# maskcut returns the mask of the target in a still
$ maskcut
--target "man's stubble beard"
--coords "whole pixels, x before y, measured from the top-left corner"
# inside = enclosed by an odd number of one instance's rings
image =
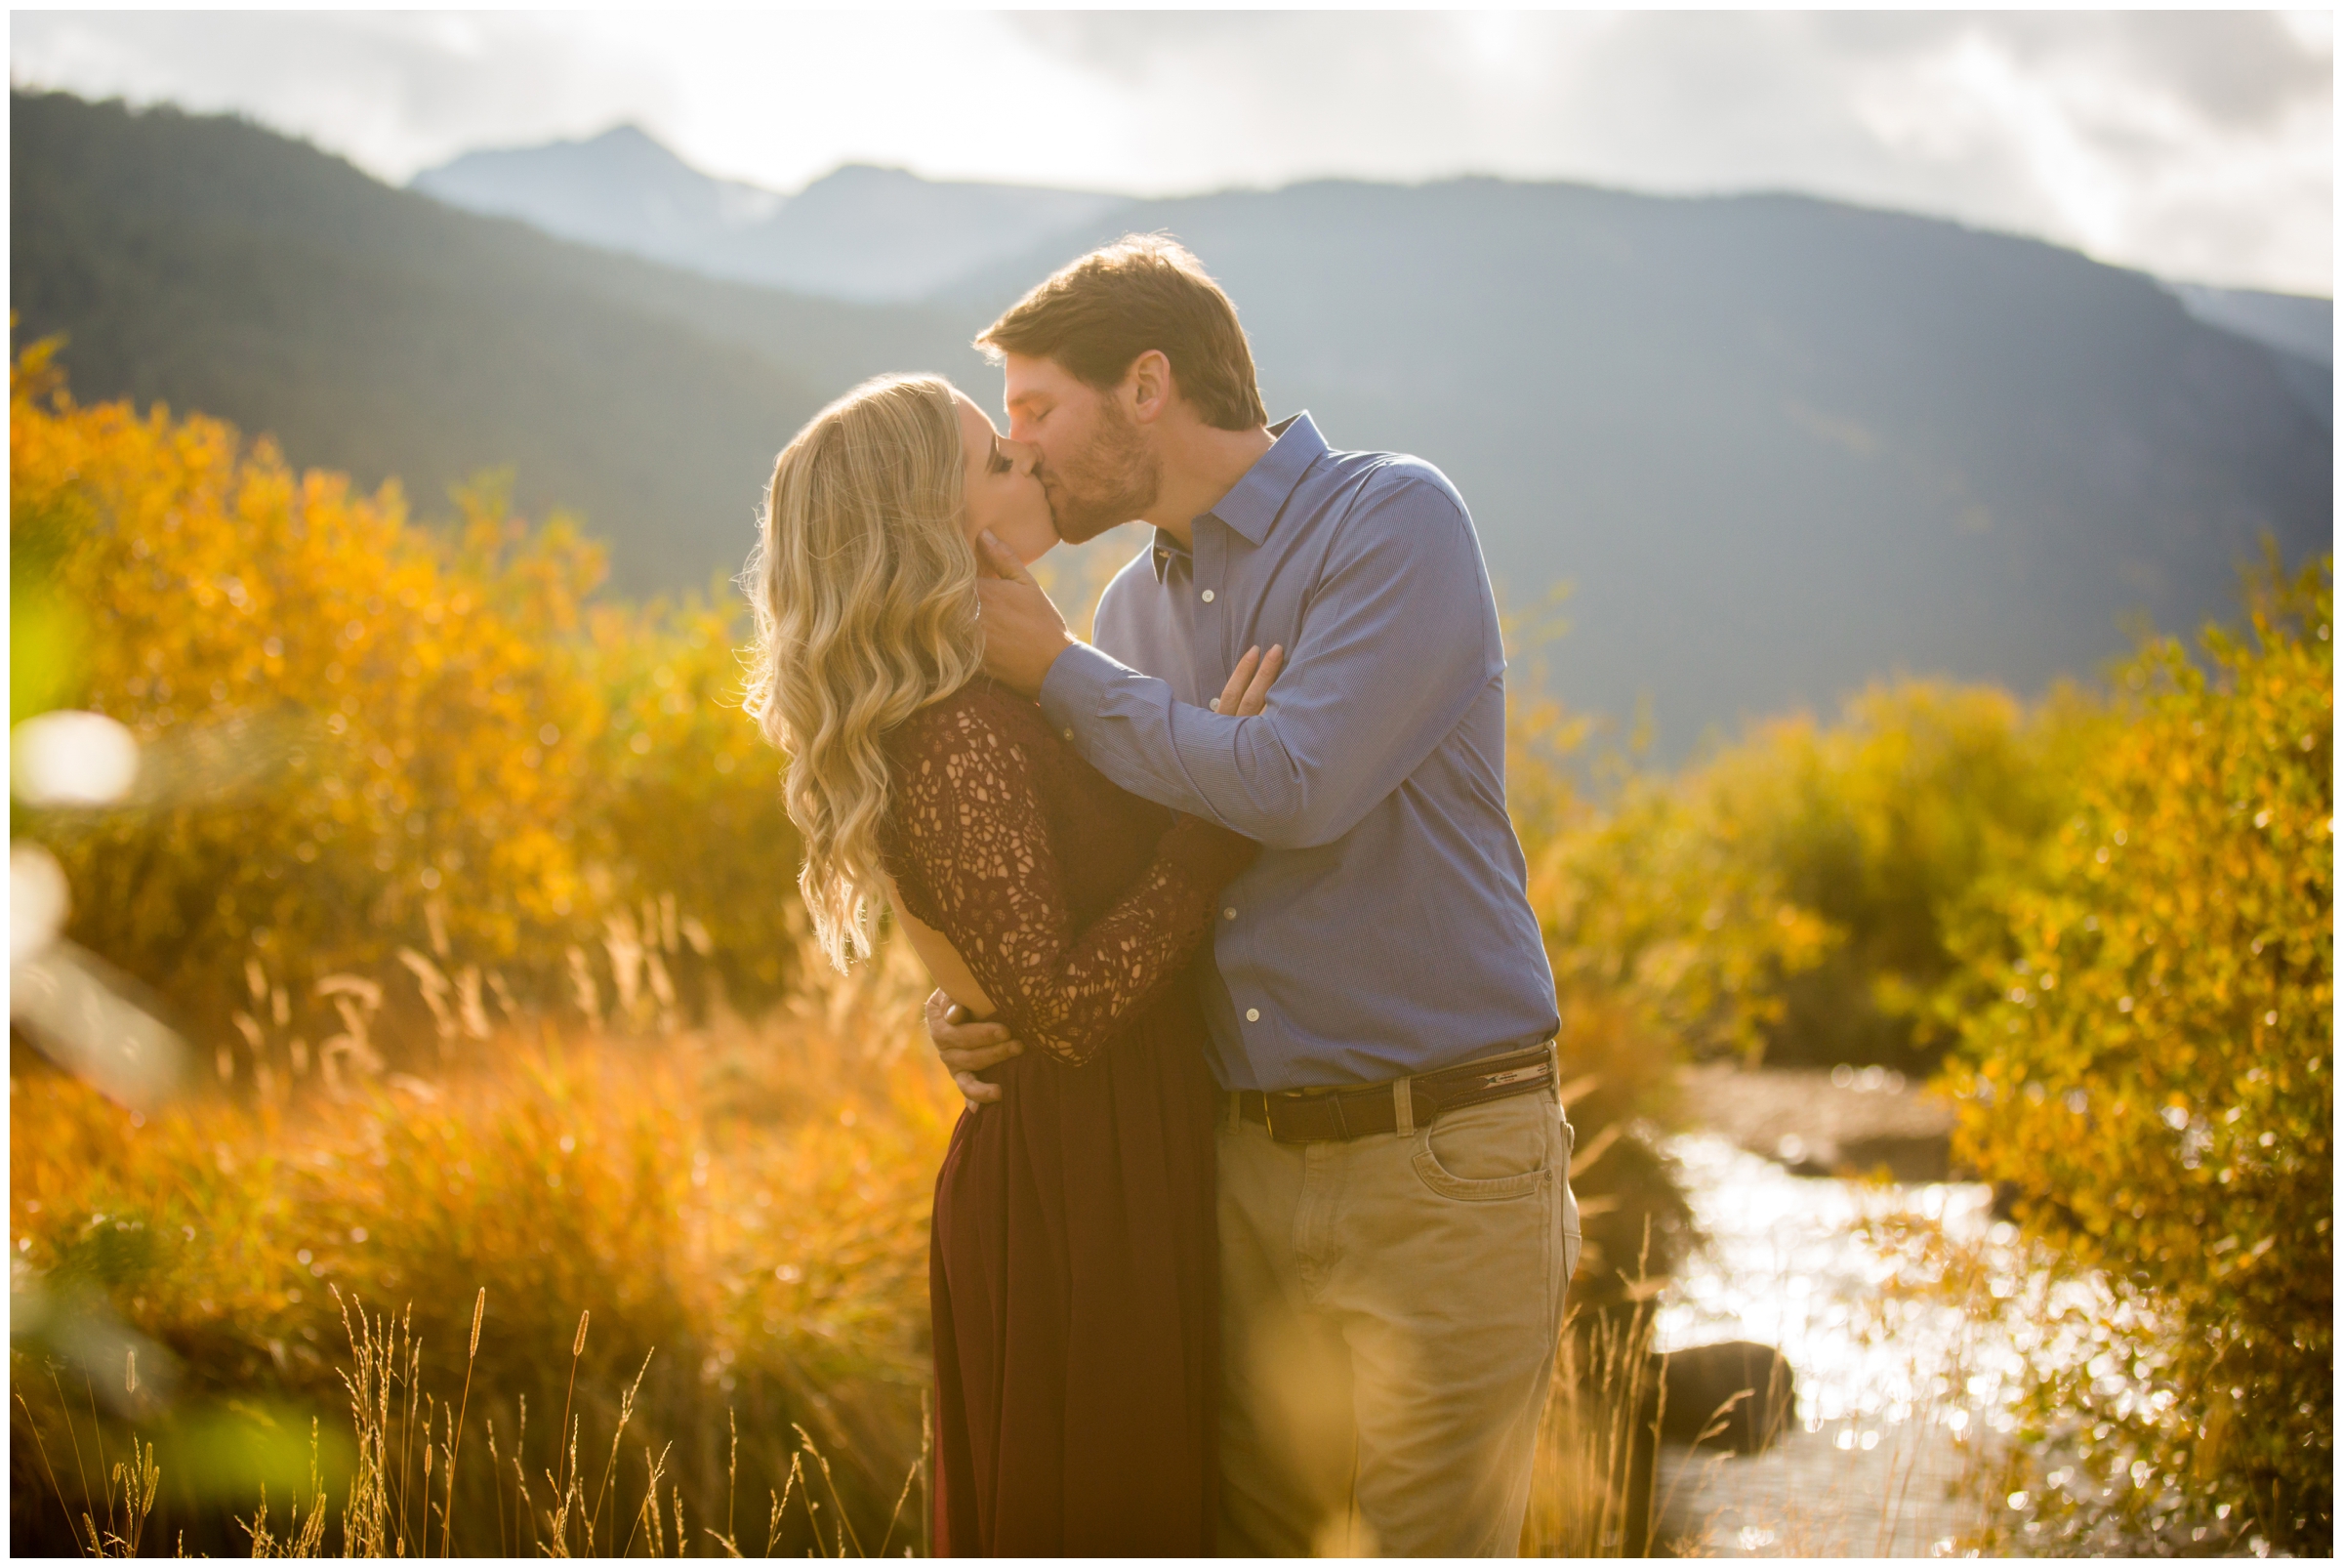
[[[1100,404],[1098,429],[1086,450],[1067,463],[1045,470],[1045,489],[1059,538],[1069,545],[1080,545],[1118,525],[1140,517],[1157,502],[1162,486],[1162,459],[1149,450],[1136,425],[1109,398]]]

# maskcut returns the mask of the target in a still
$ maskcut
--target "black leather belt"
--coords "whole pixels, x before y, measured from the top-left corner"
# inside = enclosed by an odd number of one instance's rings
[[[1347,1090],[1281,1092],[1237,1091],[1239,1112],[1243,1119],[1266,1126],[1275,1140],[1290,1143],[1342,1141],[1398,1131],[1398,1095],[1408,1095],[1414,1127],[1425,1127],[1449,1110],[1557,1087],[1551,1043],[1418,1076]]]

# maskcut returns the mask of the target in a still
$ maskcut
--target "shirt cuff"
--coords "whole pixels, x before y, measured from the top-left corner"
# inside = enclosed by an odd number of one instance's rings
[[[1048,722],[1069,740],[1081,741],[1089,724],[1102,712],[1107,691],[1116,681],[1134,673],[1088,643],[1072,642],[1051,664],[1039,693],[1039,703]]]

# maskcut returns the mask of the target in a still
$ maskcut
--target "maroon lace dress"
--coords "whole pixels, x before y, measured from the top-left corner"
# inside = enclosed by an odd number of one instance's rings
[[[988,1075],[1005,1088],[1000,1103],[963,1112],[937,1179],[931,1239],[931,1296],[938,1390],[934,1506],[937,1551],[957,1555],[1210,1554],[1216,1511],[1217,1296],[1213,1125],[1216,1096],[1187,970],[1211,927],[1218,889],[1253,858],[1252,843],[1124,793],[1076,757],[1030,703],[982,680],[910,719],[887,738],[892,793],[884,854],[906,908],[948,938],[1027,1051]]]

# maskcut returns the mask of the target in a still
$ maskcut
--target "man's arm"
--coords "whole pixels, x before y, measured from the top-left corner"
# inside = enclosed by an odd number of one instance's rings
[[[1502,666],[1486,578],[1467,519],[1451,495],[1429,480],[1402,475],[1364,496],[1344,522],[1267,711],[1255,717],[1231,717],[1175,701],[1169,686],[1077,641],[1064,646],[1048,666],[1040,699],[1052,723],[1073,731],[1086,757],[1116,783],[1149,799],[1213,820],[1271,846],[1309,847],[1337,839],[1403,781],[1445,737]]]

